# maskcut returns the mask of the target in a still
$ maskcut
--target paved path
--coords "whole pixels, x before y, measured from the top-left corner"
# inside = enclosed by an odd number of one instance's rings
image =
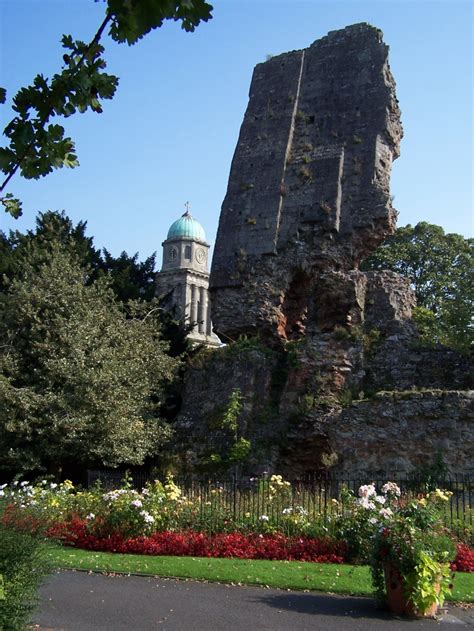
[[[441,621],[429,620],[414,621],[398,619],[375,609],[373,599],[323,595],[318,593],[305,593],[255,587],[243,587],[146,577],[95,574],[82,572],[62,571],[51,576],[41,590],[42,603],[33,620],[42,631],[144,631],[152,630],[171,631],[347,631],[441,631],[474,628],[474,609],[451,608],[447,614],[442,614]]]

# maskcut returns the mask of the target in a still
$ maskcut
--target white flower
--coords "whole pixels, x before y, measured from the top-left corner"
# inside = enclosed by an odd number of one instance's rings
[[[18,481],[14,481],[13,484],[13,486],[17,486],[18,485]]]
[[[384,505],[386,501],[386,498],[384,496],[376,495],[374,499],[377,503]]]
[[[376,492],[374,484],[369,484],[371,485],[363,485],[359,488],[358,493],[359,497],[366,498],[377,495],[376,494]]]
[[[297,506],[295,510],[301,515],[308,515],[308,511],[302,506]]]
[[[383,508],[379,511],[379,515],[387,519],[393,516],[393,513],[390,508]]]
[[[46,485],[47,484],[47,480],[43,479],[41,482],[42,485]]]
[[[269,517],[266,515],[261,515],[259,519],[261,520],[259,521],[269,521]]]
[[[401,491],[397,484],[393,482],[387,482],[386,484],[382,486],[382,489],[381,489],[384,494],[389,494],[389,493],[397,496],[398,498],[401,494]]]
[[[150,495],[149,490],[145,488],[143,488],[141,492],[143,496],[147,496]]]
[[[283,515],[287,515],[291,514],[293,509],[290,507],[291,508],[287,508],[283,509],[282,513]]]
[[[377,519],[374,517],[373,517],[368,520],[370,524],[374,525],[377,524]]]
[[[87,520],[91,520],[95,519],[95,514],[91,512],[92,513],[89,513],[86,517]]]
[[[375,505],[373,502],[369,501],[367,497],[363,497],[359,499],[358,498],[357,503],[365,509],[367,510],[371,510],[375,509]]]
[[[140,512],[140,514],[143,518],[146,524],[147,523],[152,523],[155,521],[154,517],[147,512],[147,511],[144,510]]]
[[[24,487],[28,485],[30,483],[27,481],[22,481],[20,484],[21,487]]]
[[[143,505],[141,500],[137,499],[131,502],[131,506],[138,507],[136,508],[141,508]]]
[[[7,483],[3,483],[5,484],[0,485],[0,490],[2,490],[7,487]]]
[[[2,497],[6,494],[5,493],[3,489],[0,489],[0,497]]]
[[[57,488],[58,484],[53,482],[50,484],[50,488],[53,489]]]
[[[127,493],[127,490],[123,489],[118,489],[120,490],[115,490],[107,492],[108,493],[103,494],[103,499],[107,501],[113,501],[117,499],[122,495]]]

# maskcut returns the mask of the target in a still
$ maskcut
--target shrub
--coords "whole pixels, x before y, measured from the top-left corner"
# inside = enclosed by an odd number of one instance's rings
[[[0,573],[3,577],[4,599],[0,601],[0,629],[7,631],[19,631],[25,629],[36,603],[36,593],[42,579],[49,569],[45,553],[45,545],[43,540],[40,536],[8,527],[0,522]]]

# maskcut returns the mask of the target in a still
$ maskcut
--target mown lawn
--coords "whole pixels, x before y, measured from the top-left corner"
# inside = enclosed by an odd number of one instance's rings
[[[182,557],[152,556],[95,552],[51,545],[49,552],[52,562],[56,567],[64,569],[77,569],[116,573],[139,574],[237,584],[260,585],[285,589],[322,591],[331,593],[367,596],[373,594],[369,568],[365,566],[335,565],[293,561],[247,560],[220,558]],[[459,573],[455,576],[453,592],[449,600],[453,601],[474,602],[474,574]]]

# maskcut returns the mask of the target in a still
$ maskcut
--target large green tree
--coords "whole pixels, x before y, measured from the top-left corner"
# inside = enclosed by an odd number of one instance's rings
[[[64,212],[48,211],[44,213],[39,213],[36,219],[35,229],[23,233],[17,230],[11,231],[8,236],[0,231],[0,289],[4,289],[15,277],[21,273],[25,261],[31,265],[34,260],[39,264],[46,258],[51,250],[59,244],[75,255],[81,266],[90,270],[90,281],[96,280],[103,263],[100,251],[94,247],[92,237],[86,236],[87,222],[81,221],[75,226],[72,221]]]
[[[153,302],[155,293],[155,252],[142,262],[138,258],[138,254],[130,255],[123,251],[117,258],[104,248],[102,252],[95,248],[92,237],[87,236],[86,231],[87,223],[81,220],[76,226],[64,212],[48,211],[37,215],[35,229],[22,234],[19,230],[11,231],[8,237],[0,231],[0,291],[5,291],[13,280],[22,274],[24,262],[39,265],[46,261],[58,243],[76,257],[81,267],[87,268],[86,284],[94,283],[97,279],[106,276],[117,300],[125,304],[132,300],[139,300]],[[167,309],[158,309],[162,336],[169,344],[169,354],[174,357],[191,351],[191,346],[187,338],[188,328]]]
[[[113,288],[118,298],[125,303],[131,300],[141,299],[151,301],[155,295],[155,265],[156,257],[155,253],[148,257],[142,262],[138,260],[138,253],[131,256],[124,251],[117,257],[113,257],[107,249],[103,247],[103,254],[99,269],[110,275]]]
[[[89,268],[88,283],[94,282],[101,275],[109,275],[112,287],[118,300],[125,302],[138,299],[152,301],[155,291],[155,252],[141,263],[138,258],[138,253],[129,256],[124,250],[117,258],[104,248],[102,252],[94,246],[93,238],[86,235],[87,222],[81,221],[75,224],[64,212],[48,211],[37,215],[35,229],[22,234],[19,230],[11,231],[8,237],[0,231],[0,289],[6,286],[21,271],[24,260],[31,261],[32,252],[37,251],[36,261],[43,260],[38,251],[42,250],[46,257],[53,245],[59,243],[76,255],[81,266]]]
[[[164,387],[173,377],[178,362],[166,354],[167,346],[160,338],[159,309],[147,303],[129,303],[127,314],[116,299],[105,277],[87,285],[87,272],[79,264],[76,256],[60,244],[54,244],[46,257],[44,250],[32,250],[30,260],[24,260],[21,272],[0,295],[0,393],[0,467],[14,471],[43,470],[58,471],[68,461],[84,466],[97,465],[141,464],[147,456],[154,455],[169,435],[169,429],[159,415],[164,398]]]
[[[201,22],[211,19],[212,6],[204,0],[104,0],[106,7],[104,19],[89,43],[74,39],[69,35],[63,35],[62,44],[64,50],[62,70],[49,79],[38,73],[31,85],[21,89],[13,99],[14,118],[7,124],[4,133],[8,140],[8,145],[0,149],[0,169],[6,176],[0,187],[0,202],[13,217],[21,215],[21,202],[10,193],[4,191],[18,170],[24,178],[37,179],[46,175],[56,168],[75,167],[78,163],[73,140],[65,135],[65,129],[57,120],[90,110],[99,113],[103,112],[103,100],[113,98],[118,84],[118,77],[104,72],[106,65],[103,46],[99,43],[106,32],[117,43],[134,44],[152,30],[161,27],[165,20],[179,21],[184,30],[193,31]],[[0,104],[6,102],[6,91],[0,87]]]
[[[392,270],[409,278],[415,291],[418,306],[415,311],[414,316],[423,338],[434,343],[441,343],[464,350],[469,349],[474,341],[473,311],[474,301],[474,240],[466,238],[458,234],[446,234],[442,227],[425,222],[421,222],[414,226],[408,225],[397,229],[394,235],[385,240],[375,253],[363,263],[362,270]]]

